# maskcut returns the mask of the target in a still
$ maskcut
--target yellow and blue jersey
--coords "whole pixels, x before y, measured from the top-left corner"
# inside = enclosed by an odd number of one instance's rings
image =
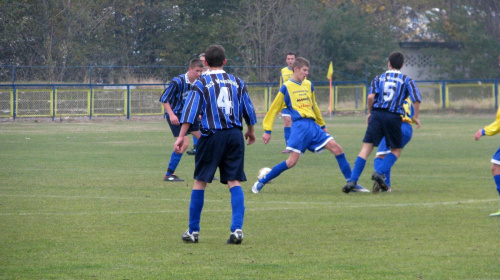
[[[413,103],[411,99],[409,97],[404,100],[402,105],[405,113],[401,114],[402,121],[407,123],[411,124],[415,123],[413,121],[414,112]]]
[[[292,78],[293,74],[293,69],[290,69],[288,66],[281,69],[280,82],[280,88],[281,88],[283,84],[287,81]]]
[[[290,79],[283,84],[275,98],[263,121],[263,127],[266,132],[272,131],[274,120],[277,114],[281,109],[285,107],[291,111],[291,117],[293,122],[304,118],[313,119],[319,126],[323,127],[325,124],[318,106],[315,99],[314,88],[311,82],[307,80],[304,80],[300,83],[292,79]]]
[[[497,111],[495,121],[487,126],[484,127],[483,131],[483,135],[492,136],[498,134],[500,131],[500,106],[499,109]]]

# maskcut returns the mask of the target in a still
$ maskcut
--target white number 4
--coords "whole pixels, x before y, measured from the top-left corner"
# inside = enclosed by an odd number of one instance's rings
[[[221,87],[220,90],[220,92],[217,99],[217,105],[219,108],[223,108],[226,115],[230,115],[231,114],[231,110],[233,105],[229,97],[229,92],[227,87]]]

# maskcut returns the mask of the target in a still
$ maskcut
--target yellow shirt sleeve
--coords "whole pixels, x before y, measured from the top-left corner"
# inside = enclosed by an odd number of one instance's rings
[[[500,106],[497,112],[495,121],[489,125],[485,127],[484,126],[485,135],[491,136],[494,135],[498,134],[500,131]]]
[[[282,109],[285,105],[284,99],[284,95],[280,90],[276,96],[268,111],[265,116],[263,121],[263,125],[264,131],[272,131],[274,121],[276,116]]]
[[[313,109],[316,117],[315,118],[315,122],[321,127],[322,127],[326,124],[322,116],[321,112],[317,103],[316,104],[315,95],[313,91],[312,94]]]

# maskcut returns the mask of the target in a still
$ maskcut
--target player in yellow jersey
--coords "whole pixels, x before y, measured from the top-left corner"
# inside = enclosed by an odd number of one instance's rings
[[[407,98],[403,103],[404,113],[401,117],[403,121],[401,127],[403,138],[403,148],[409,143],[412,137],[413,131],[413,126],[412,128],[414,111],[413,104],[410,98]],[[377,169],[382,163],[384,157],[391,152],[390,147],[386,144],[385,137],[384,137],[379,144],[375,159],[374,160],[374,168]],[[381,174],[385,176],[385,182],[389,189],[385,192],[391,192],[391,167],[385,174]],[[375,181],[372,189],[374,194],[379,192],[381,189],[379,184]]]
[[[294,61],[297,55],[293,52],[288,52],[286,56],[286,60],[287,66],[281,69],[280,76],[280,84],[279,86],[281,90],[282,85],[287,81],[293,76],[293,70],[292,66]],[[292,122],[290,112],[285,106],[282,110],[282,115],[284,122],[284,136],[285,142],[286,144],[290,136]],[[281,152],[285,154],[290,152],[286,149]]]
[[[277,114],[284,106],[289,110],[292,121],[292,128],[290,136],[287,143],[287,150],[290,151],[288,159],[274,166],[270,172],[252,186],[252,192],[259,193],[266,183],[280,175],[284,171],[293,167],[297,163],[300,156],[307,150],[318,153],[325,149],[331,151],[335,156],[341,170],[345,178],[349,177],[351,173],[351,168],[345,157],[342,147],[338,144],[328,132],[318,106],[315,99],[314,88],[311,82],[305,79],[308,75],[310,64],[305,58],[297,57],[293,64],[293,76],[283,84],[273,102],[263,121],[263,127],[265,131],[263,135],[263,140],[266,145],[271,140],[271,133],[274,121]]]
[[[487,126],[478,130],[475,135],[475,140],[477,141],[483,136],[492,136],[498,134],[500,131],[500,107],[497,112],[495,121]],[[496,186],[496,188],[500,196],[500,147],[496,152],[491,160],[492,166],[492,173]],[[490,217],[500,217],[500,210],[496,212],[491,214],[490,213]]]

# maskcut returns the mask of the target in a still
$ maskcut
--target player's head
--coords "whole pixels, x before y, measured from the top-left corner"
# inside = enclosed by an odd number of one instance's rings
[[[306,59],[302,57],[297,57],[293,63],[292,68],[293,66],[294,74],[294,79],[300,81],[304,80],[307,77],[310,65],[309,61]]]
[[[195,58],[190,61],[188,73],[188,77],[191,81],[194,80],[198,79],[201,75],[203,71],[203,65],[204,67],[202,60]]]
[[[404,55],[400,52],[392,52],[389,56],[389,63],[393,70],[394,69],[399,70],[403,67],[404,61]]]
[[[206,49],[205,54],[205,59],[209,67],[222,67],[226,62],[225,53],[225,49],[220,45],[211,45]]]
[[[203,66],[203,72],[207,71],[208,70],[208,66],[207,66],[204,64],[205,60],[205,53],[201,53],[199,56],[199,58],[202,62]]]
[[[288,52],[286,56],[286,62],[288,66],[288,67],[293,69],[292,67],[294,60],[295,62],[296,54],[293,52]]]

